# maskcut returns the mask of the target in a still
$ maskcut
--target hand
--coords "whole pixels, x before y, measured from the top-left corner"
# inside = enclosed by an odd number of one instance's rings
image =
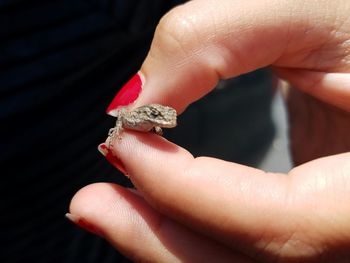
[[[145,79],[143,89],[134,106],[155,102],[171,106],[181,112],[192,102],[199,99],[213,88],[219,79],[231,77],[262,67],[271,65],[279,75],[287,80],[299,90],[292,89],[288,98],[292,119],[292,133],[293,151],[299,163],[327,154],[331,156],[317,159],[294,168],[288,175],[267,173],[256,169],[212,158],[203,157],[195,158],[184,149],[156,135],[133,132],[124,132],[123,137],[111,150],[119,159],[109,160],[122,166],[138,190],[127,189],[111,184],[93,184],[82,189],[73,198],[70,209],[71,213],[87,222],[121,252],[136,261],[163,262],[347,262],[350,257],[350,180],[349,126],[350,104],[350,2],[346,0],[311,1],[291,0],[280,1],[262,0],[243,1],[227,0],[217,1],[195,0],[173,10],[162,19],[159,25],[150,51],[140,71]],[[307,130],[300,128],[303,123],[310,125]],[[311,143],[312,151],[305,151]]]

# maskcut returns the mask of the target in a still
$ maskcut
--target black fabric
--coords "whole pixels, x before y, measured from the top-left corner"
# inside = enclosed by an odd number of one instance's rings
[[[114,125],[114,119],[105,114],[105,109],[116,92],[138,69],[148,50],[155,26],[163,13],[180,1],[146,0],[142,1],[72,0],[0,0],[0,161],[1,173],[0,196],[0,262],[128,262],[103,240],[77,228],[65,220],[64,215],[67,211],[70,199],[77,190],[92,182],[107,181],[128,185],[128,181],[105,161],[96,148],[99,143],[104,141],[108,129]],[[187,147],[196,155],[204,154],[247,163],[257,159],[271,140],[273,129],[269,113],[271,80],[267,71],[261,71],[224,83],[237,87],[219,89],[189,108],[179,120],[179,127],[166,133],[171,139]],[[230,141],[218,140],[227,136]],[[246,105],[253,100],[254,104]]]
[[[253,166],[257,166],[263,157],[270,144],[275,132],[275,128],[271,116],[271,102],[273,94],[272,72],[267,69],[261,69],[254,72],[237,77],[232,79],[221,81],[215,90],[200,100],[192,104],[178,119],[178,127],[170,130],[165,130],[165,136],[174,142],[190,150],[194,156],[210,156]]]
[[[53,1],[18,1],[0,1],[0,107],[0,143],[1,181],[0,202],[1,206],[0,227],[0,262],[122,262],[122,257],[101,239],[88,234],[69,223],[63,216],[68,209],[70,199],[76,191],[85,185],[97,181],[112,181],[124,184],[129,182],[108,164],[96,149],[98,143],[103,142],[109,128],[113,126],[114,120],[105,114],[105,109],[117,90],[139,67],[147,52],[154,28],[160,17],[176,1]]]

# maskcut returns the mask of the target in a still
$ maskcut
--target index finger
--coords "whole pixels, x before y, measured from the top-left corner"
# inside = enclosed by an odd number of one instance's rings
[[[128,132],[123,132],[123,139],[114,144],[113,151],[123,164],[124,169],[136,187],[148,202],[159,211],[176,220],[207,235],[213,236],[217,239],[230,245],[246,243],[255,243],[262,235],[269,228],[273,233],[281,233],[288,230],[286,217],[290,217],[285,204],[287,177],[279,174],[267,174],[260,170],[241,165],[207,157],[194,158],[191,154],[184,149],[169,142],[165,139],[157,135]]]

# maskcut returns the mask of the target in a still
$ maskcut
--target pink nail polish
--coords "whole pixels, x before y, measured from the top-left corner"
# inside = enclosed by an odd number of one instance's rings
[[[65,216],[67,219],[76,225],[86,230],[87,231],[102,237],[104,236],[102,231],[100,230],[95,226],[88,222],[83,218],[79,216],[68,213],[66,213]]]
[[[126,83],[116,95],[106,110],[107,114],[111,115],[115,117],[117,116],[116,111],[119,107],[128,105],[135,101],[138,97],[142,89],[142,87],[143,81],[140,73],[137,73]]]
[[[116,157],[107,146],[105,143],[101,143],[98,147],[99,152],[103,155],[104,155],[108,162],[111,163],[111,164],[125,175],[127,174],[126,171],[125,167],[119,158]]]

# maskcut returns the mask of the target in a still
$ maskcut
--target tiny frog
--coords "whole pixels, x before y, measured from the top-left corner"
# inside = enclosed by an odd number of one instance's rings
[[[153,131],[158,134],[162,135],[162,128],[174,128],[177,124],[177,114],[176,110],[170,107],[157,104],[148,104],[129,111],[125,108],[119,109],[117,115],[117,119],[115,127],[109,130],[110,144],[116,135],[120,140],[120,134],[123,129],[127,129],[145,132]]]

